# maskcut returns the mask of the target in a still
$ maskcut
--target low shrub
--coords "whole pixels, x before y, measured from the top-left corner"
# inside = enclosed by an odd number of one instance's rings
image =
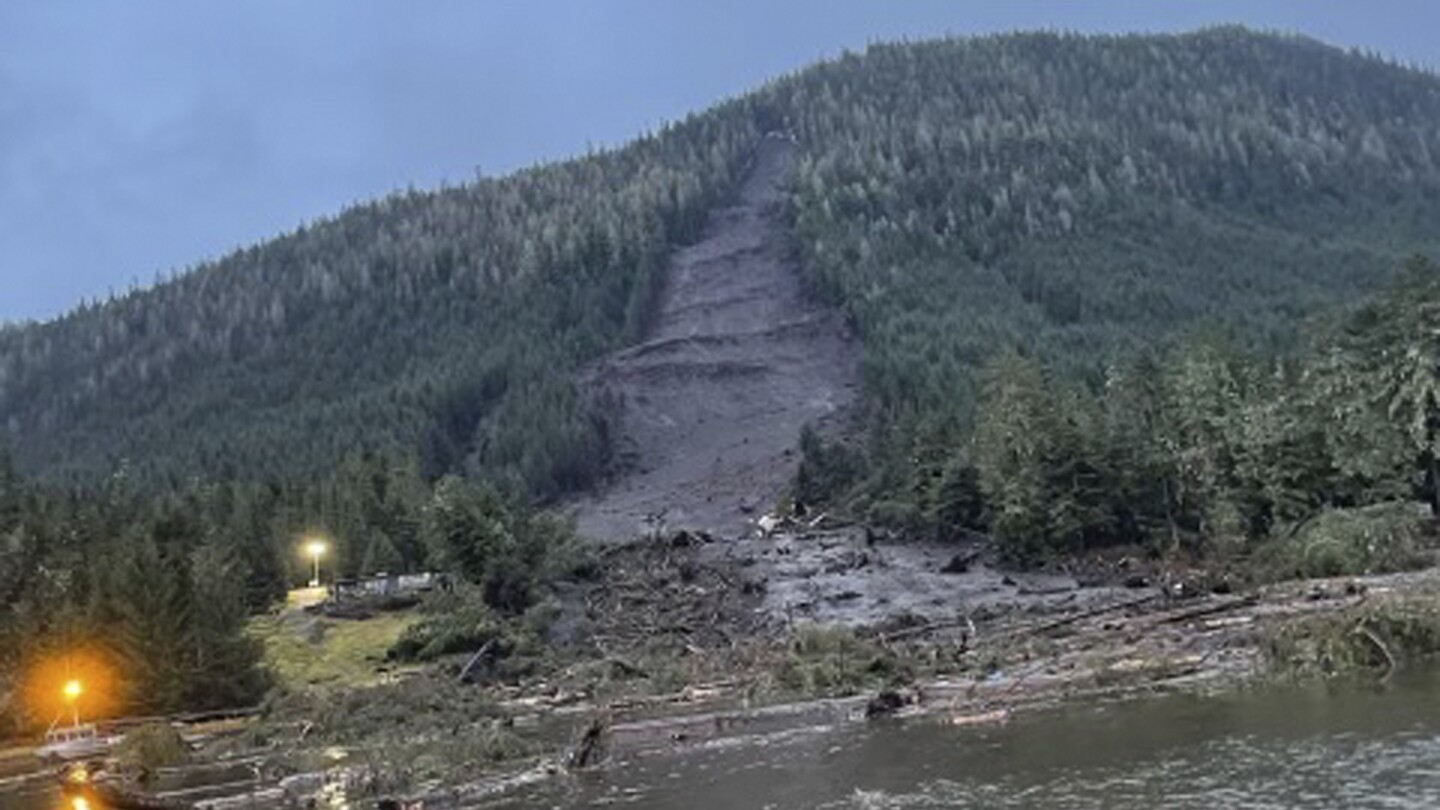
[[[1389,675],[1395,668],[1440,654],[1440,595],[1429,593],[1402,597],[1384,597],[1369,600],[1349,610],[1305,617],[1281,623],[1267,629],[1263,647],[1272,673],[1299,678],[1326,677],[1374,672]]]
[[[504,634],[504,624],[490,607],[477,587],[462,585],[452,590],[429,595],[420,608],[426,618],[407,629],[390,649],[389,658],[401,661],[431,661],[444,656],[476,651],[487,643],[501,638]]]
[[[126,734],[114,753],[123,766],[149,771],[186,764],[190,759],[191,749],[178,732],[168,724],[156,722],[144,725]]]
[[[378,743],[459,732],[503,717],[493,700],[482,691],[455,682],[454,678],[437,672],[393,683],[338,692],[309,692],[274,696],[265,707],[265,716],[284,722],[302,721],[311,724],[310,739],[332,744]]]
[[[1262,549],[1260,564],[1277,579],[1323,577],[1370,574],[1410,569],[1419,566],[1430,522],[1417,503],[1393,502],[1354,509],[1329,509],[1291,529]]]
[[[775,678],[782,688],[808,696],[833,696],[853,694],[891,680],[898,669],[895,658],[873,641],[859,637],[852,629],[838,626],[805,625],[797,629],[774,667]]]

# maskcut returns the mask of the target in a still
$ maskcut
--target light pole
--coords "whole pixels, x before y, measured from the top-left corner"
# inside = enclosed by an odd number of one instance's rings
[[[306,550],[312,561],[312,578],[308,586],[314,588],[320,586],[320,560],[327,550],[327,546],[325,542],[317,539],[312,539],[306,545]]]
[[[80,724],[78,710],[78,701],[83,692],[83,684],[77,679],[70,679],[65,682],[62,689],[62,694],[66,703],[71,707],[73,724],[78,727]]]

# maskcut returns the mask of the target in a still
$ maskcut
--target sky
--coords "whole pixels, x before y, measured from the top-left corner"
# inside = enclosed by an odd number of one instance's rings
[[[984,2],[804,0],[658,0],[488,1],[250,0],[243,2],[4,0],[0,4],[0,322],[53,318],[86,299],[102,298],[397,189],[458,182],[615,144],[809,63],[873,41],[1038,28],[1094,32],[1181,31],[1224,22],[1298,33],[1440,68],[1440,4],[1433,0],[1211,0],[1207,2]]]

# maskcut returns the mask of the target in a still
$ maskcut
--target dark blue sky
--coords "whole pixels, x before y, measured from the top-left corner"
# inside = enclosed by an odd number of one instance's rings
[[[721,2],[367,2],[360,0],[210,2],[7,0],[0,4],[0,320],[52,317],[77,303],[186,266],[398,187],[457,181],[616,142],[827,55],[882,39],[1031,28],[1095,31],[1185,30],[1222,21],[1306,33],[1329,42],[1372,49],[1409,61],[1440,66],[1440,4],[1434,0],[1154,2],[963,2],[725,0]]]

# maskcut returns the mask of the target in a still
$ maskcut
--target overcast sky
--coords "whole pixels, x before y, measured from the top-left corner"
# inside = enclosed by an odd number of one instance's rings
[[[1432,66],[1440,65],[1440,4],[1435,0],[1159,2],[872,2],[748,0],[689,2],[365,2],[358,0],[236,2],[0,0],[0,321],[52,317],[78,303],[191,264],[397,188],[463,180],[614,143],[820,58],[879,39],[1032,28],[1096,31],[1184,30],[1224,21],[1298,32]]]

